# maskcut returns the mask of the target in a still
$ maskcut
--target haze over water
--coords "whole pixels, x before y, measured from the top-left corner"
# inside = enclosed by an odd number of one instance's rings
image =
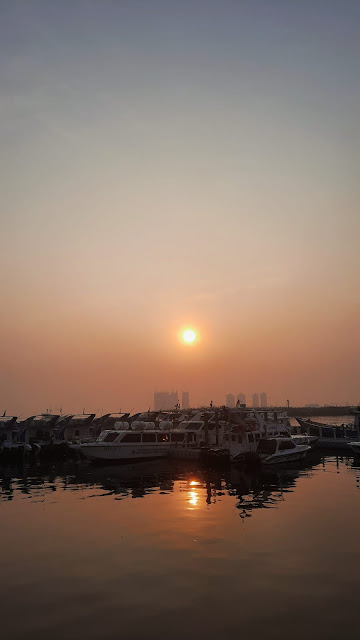
[[[7,640],[20,640],[24,638],[84,640],[125,638],[129,640],[141,638],[152,640],[239,637],[283,639],[352,637],[358,621],[360,510],[360,461],[351,457],[325,457],[315,452],[304,466],[255,472],[234,467],[222,472],[191,465],[162,462],[98,468],[85,463],[63,463],[1,468],[0,512],[2,517],[0,548],[2,631]]]
[[[0,116],[2,197],[0,411],[25,415],[62,407],[65,412],[143,410],[152,405],[153,389],[190,389],[192,404],[223,403],[227,393],[266,391],[271,404],[340,403],[359,401],[359,159],[359,47],[360,3],[356,0],[252,0],[190,1],[77,0],[70,2],[16,1],[0,3],[0,76],[2,99]],[[178,341],[178,333],[184,326],[196,329],[200,338],[191,348]]]

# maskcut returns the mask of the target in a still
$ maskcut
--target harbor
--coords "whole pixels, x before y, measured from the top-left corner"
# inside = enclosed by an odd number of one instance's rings
[[[0,640],[352,640],[359,625],[360,495],[360,325],[359,210],[360,0],[247,1],[81,0],[52,2],[15,0],[1,4],[0,37],[2,201],[0,400]]]
[[[3,415],[0,419],[0,457],[25,457],[60,458],[77,456],[90,459],[94,462],[121,463],[160,458],[204,460],[214,463],[245,463],[254,462],[274,464],[303,458],[314,447],[350,450],[357,453],[360,443],[360,407],[354,407],[341,425],[318,422],[310,418],[290,419],[285,410],[247,408],[245,404],[240,404],[235,409],[213,406],[182,410],[178,407],[171,411],[150,411],[133,414],[127,413],[109,413],[97,418],[95,414],[64,415],[41,414],[19,421],[16,416]]]

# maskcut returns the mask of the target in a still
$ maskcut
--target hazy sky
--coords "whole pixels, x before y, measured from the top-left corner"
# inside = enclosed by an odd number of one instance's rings
[[[359,171],[360,127],[360,2],[356,0],[74,0],[70,2],[0,0],[1,172],[1,297],[0,410],[27,414],[62,406],[64,411],[148,409],[155,389],[190,389],[192,403],[224,402],[226,393],[266,391],[272,403],[353,402],[360,401],[360,253]],[[179,343],[178,331],[187,325],[199,331],[199,342],[191,347]]]

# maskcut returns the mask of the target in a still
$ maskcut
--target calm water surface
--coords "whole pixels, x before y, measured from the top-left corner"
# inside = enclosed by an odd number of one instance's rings
[[[84,462],[0,468],[1,486],[0,502],[1,634],[5,640],[29,638],[46,639],[117,639],[280,638],[338,638],[355,634],[358,626],[360,578],[360,459],[315,454],[305,465],[259,473],[234,467],[226,471],[213,471],[192,465],[157,462],[117,467],[94,467]]]

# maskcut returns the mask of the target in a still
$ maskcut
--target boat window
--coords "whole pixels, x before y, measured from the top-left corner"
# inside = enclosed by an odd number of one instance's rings
[[[249,433],[248,436],[248,441],[252,443],[253,441],[254,443],[254,435],[251,433]]]
[[[286,440],[288,441],[283,441],[279,443],[279,451],[296,448],[296,444],[291,440]]]
[[[333,428],[329,427],[322,427],[322,436],[324,437],[328,437],[332,438],[334,437],[334,433]]]
[[[260,435],[261,434],[257,433],[255,435],[255,440],[259,440],[260,439]]]
[[[195,422],[189,422],[187,426],[186,425],[186,430],[192,430],[192,431],[200,429],[203,425],[203,422],[197,422],[193,421]]]
[[[314,426],[310,426],[309,431],[310,435],[316,436],[317,437],[321,436],[321,433],[319,427]]]
[[[193,440],[193,435],[195,435],[191,432],[189,432],[185,435],[187,435],[187,442],[192,442]]]
[[[172,432],[171,437],[172,442],[183,442],[185,434],[183,433],[173,433]]]
[[[103,442],[113,442],[119,435],[119,433],[117,432],[111,432],[107,434],[104,439]]]
[[[271,439],[267,440],[265,439],[261,439],[263,440],[260,440],[257,447],[257,451],[258,453],[269,454],[269,455],[275,453],[276,449],[276,440]]]
[[[242,435],[239,435],[238,438],[238,442],[241,443],[242,443]]]
[[[142,435],[142,441],[145,442],[155,442],[156,440],[156,434],[154,433],[150,433],[144,432]]]
[[[170,438],[169,434],[168,433],[164,433],[162,432],[157,434],[157,442],[168,442]]]
[[[357,438],[358,436],[357,430],[353,429],[346,429],[346,437],[349,438]]]
[[[133,443],[137,442],[141,442],[141,433],[137,433],[133,432],[134,433],[126,433],[122,439],[121,442],[129,442]]]
[[[340,428],[338,429],[336,429],[336,438],[343,438],[345,437],[344,430],[345,429]]]
[[[79,436],[80,434],[80,430],[75,430],[75,436]]]
[[[50,433],[51,432],[40,429],[39,428],[36,432],[36,436],[34,436],[38,439],[46,440],[50,440]]]

